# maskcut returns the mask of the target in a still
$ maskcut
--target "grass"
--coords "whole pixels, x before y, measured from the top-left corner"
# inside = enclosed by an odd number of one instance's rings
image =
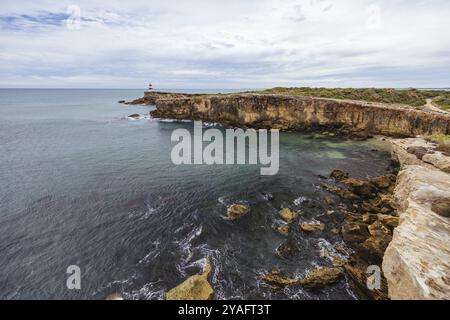
[[[355,100],[393,104],[404,104],[417,107],[426,105],[426,99],[432,99],[434,105],[443,109],[450,110],[450,91],[438,90],[397,89],[357,88],[331,88],[287,87],[277,87],[275,88],[260,91],[246,92],[248,93],[271,94],[276,94],[297,95],[319,97],[325,98],[342,99]]]

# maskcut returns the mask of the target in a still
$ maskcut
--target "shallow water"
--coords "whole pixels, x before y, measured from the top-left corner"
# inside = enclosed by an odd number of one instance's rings
[[[346,280],[320,291],[310,292],[298,287],[275,291],[262,283],[259,278],[265,271],[279,268],[291,274],[302,275],[315,265],[329,265],[329,261],[320,257],[321,248],[339,243],[342,239],[328,231],[317,235],[306,235],[295,229],[288,240],[274,232],[272,227],[278,223],[278,211],[283,205],[302,210],[301,222],[318,219],[331,223],[324,207],[306,208],[304,199],[317,199],[320,203],[326,194],[318,187],[322,181],[317,175],[327,175],[337,166],[357,177],[382,174],[389,163],[389,155],[386,149],[374,141],[360,142],[296,133],[282,133],[280,139],[280,170],[277,176],[260,176],[259,166],[237,165],[205,166],[174,166],[170,160],[172,130],[182,127],[192,130],[192,123],[163,122],[147,117],[139,121],[126,118],[133,113],[148,114],[153,106],[124,106],[116,102],[123,99],[129,100],[143,95],[140,90],[0,90],[0,298],[21,299],[55,299],[66,298],[103,299],[110,293],[119,292],[129,299],[163,299],[164,292],[175,286],[187,277],[200,271],[206,257],[210,256],[214,266],[212,282],[217,298],[224,299],[354,299]],[[242,200],[250,205],[252,213],[238,221],[231,222],[224,219],[227,204]],[[67,290],[66,284],[68,265],[78,265],[81,269],[81,290]],[[297,249],[292,257],[284,260],[273,254],[277,247],[287,240]],[[272,193],[273,201],[266,200],[264,193]]]

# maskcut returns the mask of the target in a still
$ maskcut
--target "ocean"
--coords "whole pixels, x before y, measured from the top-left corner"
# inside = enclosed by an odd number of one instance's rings
[[[334,168],[344,169],[356,178],[384,174],[390,162],[389,150],[379,142],[372,140],[362,142],[304,133],[280,133],[280,171],[276,176],[261,176],[259,165],[211,165],[175,166],[171,161],[171,133],[178,128],[193,129],[192,122],[160,121],[147,115],[155,106],[129,106],[117,103],[118,100],[130,100],[142,96],[142,90],[98,90],[0,89],[0,299],[105,299],[109,294],[119,293],[126,299],[163,299],[165,292],[200,270],[209,256],[214,267],[211,282],[217,299],[356,299],[347,279],[317,292],[296,286],[275,291],[260,280],[263,273],[277,269],[299,277],[315,266],[331,264],[319,254],[323,248],[330,248],[342,242],[339,236],[329,231],[333,222],[322,205],[326,193],[319,186]],[[301,221],[322,220],[328,227],[323,233],[306,235],[295,228],[287,239],[273,230],[280,221],[277,213],[285,205],[301,211]],[[236,222],[225,219],[227,206],[236,202],[245,202],[251,207],[251,213]],[[78,290],[67,289],[67,268],[72,265],[80,266],[82,287]],[[294,248],[292,256],[282,259],[275,254],[275,249],[286,241]],[[308,199],[320,204],[315,207],[304,207]],[[127,118],[134,112],[144,116],[138,120]]]

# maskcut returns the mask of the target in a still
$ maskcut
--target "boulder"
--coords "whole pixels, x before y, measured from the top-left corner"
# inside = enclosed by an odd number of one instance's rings
[[[395,182],[396,176],[392,174],[387,174],[389,175],[385,175],[371,178],[368,180],[379,189],[386,189],[388,188]]]
[[[345,185],[346,185],[349,190],[353,193],[360,196],[367,197],[371,197],[374,192],[376,191],[373,185],[369,182],[354,178],[350,178],[342,181],[340,182]]]
[[[406,151],[411,154],[415,155],[418,159],[422,160],[424,156],[428,153],[428,149],[422,146],[409,146]]]
[[[305,287],[309,288],[313,288],[315,289],[320,288],[337,283],[341,279],[343,274],[341,270],[337,268],[321,267],[317,267],[309,272],[307,276],[297,282]]]
[[[208,281],[208,278],[212,271],[212,266],[210,261],[208,258],[207,264],[204,269],[203,273],[192,276],[187,279],[182,283],[176,287],[172,289],[166,293],[166,300],[211,300],[214,296],[214,291],[212,287]]]
[[[250,212],[250,209],[248,205],[242,204],[233,204],[227,208],[227,216],[229,220],[235,220],[240,218],[246,215]]]
[[[287,208],[283,208],[279,213],[282,219],[288,223],[292,223],[293,222],[299,218],[299,213],[291,210],[292,209]]]
[[[307,233],[309,233],[317,231],[323,231],[325,228],[325,224],[324,224],[320,222],[315,222],[311,223],[301,223],[300,225],[300,229]]]

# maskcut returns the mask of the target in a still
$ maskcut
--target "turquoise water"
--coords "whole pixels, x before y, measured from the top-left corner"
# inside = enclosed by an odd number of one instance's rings
[[[128,299],[161,299],[166,291],[200,270],[206,256],[210,256],[214,266],[212,281],[218,299],[244,298],[263,299],[354,299],[346,280],[316,293],[297,287],[274,292],[259,279],[265,271],[279,268],[291,274],[302,275],[314,265],[330,265],[319,254],[322,247],[339,243],[341,239],[327,230],[322,234],[306,236],[295,229],[287,240],[272,230],[279,221],[277,212],[283,205],[302,210],[302,220],[318,219],[330,224],[335,222],[324,213],[323,198],[326,194],[318,187],[322,181],[318,175],[328,175],[332,169],[339,167],[358,177],[383,173],[389,162],[388,152],[376,142],[358,142],[298,133],[282,133],[280,139],[280,170],[277,176],[260,176],[259,166],[205,166],[174,166],[170,160],[171,134],[176,127],[192,130],[192,123],[163,122],[147,117],[140,120],[132,120],[126,117],[133,113],[147,115],[153,106],[128,106],[117,104],[117,100],[129,100],[142,96],[141,90],[3,90],[0,95],[0,299],[104,299],[108,294],[118,292]],[[224,219],[227,204],[242,200],[250,205],[251,213],[239,221],[231,222]],[[81,269],[81,290],[68,290],[66,286],[68,265],[78,265]],[[296,248],[292,257],[280,258],[274,254],[275,249],[286,241]],[[318,207],[308,208],[303,206],[305,199],[318,200]],[[273,194],[273,200],[267,200],[266,193]]]

